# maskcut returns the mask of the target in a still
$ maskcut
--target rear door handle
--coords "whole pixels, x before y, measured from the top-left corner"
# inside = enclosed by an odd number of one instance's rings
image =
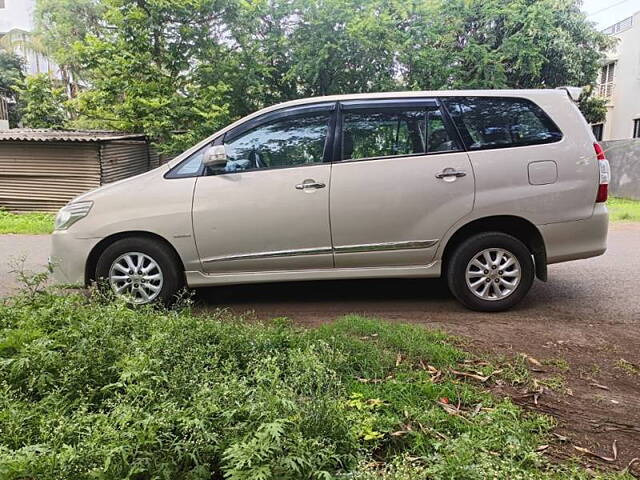
[[[320,182],[315,182],[317,181],[310,179],[306,180],[302,183],[295,186],[296,189],[298,190],[315,189],[319,189],[324,188],[327,186],[325,184]]]
[[[452,168],[446,168],[441,172],[436,174],[435,177],[439,179],[447,178],[452,177],[458,178],[466,176],[466,172],[460,170],[456,170]]]

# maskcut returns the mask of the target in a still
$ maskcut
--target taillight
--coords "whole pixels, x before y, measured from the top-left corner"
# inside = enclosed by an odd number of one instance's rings
[[[599,166],[599,183],[596,200],[596,203],[606,202],[608,197],[608,186],[611,174],[610,165],[601,146],[597,142],[593,144]]]

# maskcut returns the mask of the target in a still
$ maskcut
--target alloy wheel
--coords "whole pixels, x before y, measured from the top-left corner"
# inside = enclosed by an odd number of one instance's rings
[[[499,248],[490,248],[481,251],[473,256],[466,269],[466,285],[474,295],[484,300],[494,301],[504,299],[513,293],[521,281],[522,273],[520,263],[514,254],[505,249]]]

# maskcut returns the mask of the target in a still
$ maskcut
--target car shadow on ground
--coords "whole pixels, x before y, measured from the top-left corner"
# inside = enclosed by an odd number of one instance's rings
[[[364,279],[358,280],[316,281],[256,284],[212,287],[197,289],[193,298],[198,310],[206,311],[218,308],[225,308],[237,314],[252,312],[256,317],[264,319],[275,316],[286,316],[304,323],[317,321],[320,314],[327,320],[350,313],[357,313],[371,316],[401,318],[406,314],[406,320],[419,320],[420,315],[434,314],[445,319],[454,320],[462,315],[491,315],[469,311],[456,301],[443,279]],[[512,312],[534,310],[544,304],[549,305],[549,298],[539,299],[535,292],[542,287],[534,285],[532,291]]]
[[[451,302],[455,301],[444,281],[437,279],[364,279],[362,280],[342,280],[291,282],[240,285],[212,287],[197,289],[195,299],[200,302],[211,305],[227,303],[240,304],[270,304],[311,302],[332,304],[336,302],[364,302],[423,301]]]

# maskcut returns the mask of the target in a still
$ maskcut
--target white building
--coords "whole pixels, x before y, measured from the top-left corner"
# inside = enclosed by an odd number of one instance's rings
[[[24,68],[25,75],[47,74],[52,78],[63,81],[59,66],[45,55],[41,50],[35,47],[31,33],[33,26],[33,10],[36,0],[0,0],[0,47],[12,51],[22,57],[25,61]],[[9,128],[7,112],[8,108],[7,99],[0,97],[0,129]]]
[[[603,124],[593,125],[594,133],[599,140],[613,140],[635,138],[640,138],[640,10],[633,15],[622,20],[602,31],[618,39],[617,45],[607,56],[606,62],[602,66],[598,81],[598,94],[609,99],[606,119]]]
[[[45,73],[55,78],[62,79],[57,65],[40,51],[33,46],[31,31],[33,30],[33,11],[35,4],[35,0],[0,0],[0,39],[3,47],[12,50],[24,58],[25,62],[25,75],[32,75]]]

